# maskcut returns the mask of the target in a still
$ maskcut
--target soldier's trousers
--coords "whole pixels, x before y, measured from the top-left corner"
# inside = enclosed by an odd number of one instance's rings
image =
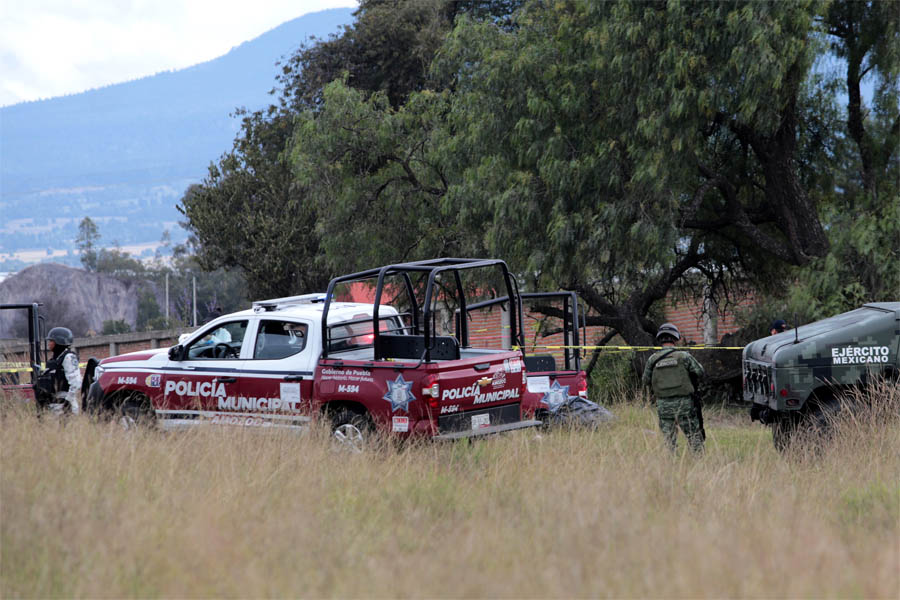
[[[660,427],[666,442],[672,451],[676,450],[677,432],[677,426],[681,428],[688,440],[690,446],[693,451],[698,452],[703,451],[703,442],[698,415],[696,413],[693,400],[690,396],[662,398],[657,400],[657,407]]]

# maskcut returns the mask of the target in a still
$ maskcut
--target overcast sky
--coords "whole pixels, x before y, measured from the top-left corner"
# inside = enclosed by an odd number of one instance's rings
[[[232,48],[296,17],[328,8],[358,6],[355,0],[161,0],[0,0],[0,106],[53,97],[147,76],[162,71],[183,68],[221,56]]]

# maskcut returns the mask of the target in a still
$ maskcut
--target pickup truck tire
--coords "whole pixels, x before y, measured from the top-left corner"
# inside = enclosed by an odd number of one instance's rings
[[[355,452],[361,452],[371,440],[374,430],[371,419],[365,414],[361,414],[346,408],[341,408],[331,417],[332,427],[332,439],[339,447]]]
[[[118,416],[117,421],[125,429],[133,429],[137,427],[144,426],[151,427],[155,425],[156,421],[149,398],[141,394],[132,394],[122,402],[118,410]]]

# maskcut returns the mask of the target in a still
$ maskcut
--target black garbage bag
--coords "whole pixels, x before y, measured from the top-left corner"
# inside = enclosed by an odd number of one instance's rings
[[[566,401],[551,407],[543,420],[546,426],[566,426],[595,427],[601,424],[615,420],[615,415],[605,408],[596,403],[579,396],[568,396]]]

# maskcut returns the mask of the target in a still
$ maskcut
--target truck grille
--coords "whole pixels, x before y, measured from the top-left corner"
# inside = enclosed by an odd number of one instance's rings
[[[475,417],[474,422],[486,421],[487,425],[492,426],[513,423],[520,421],[520,403],[515,403],[494,407],[474,410],[453,414],[440,416],[438,420],[440,434],[473,429],[473,417]],[[484,419],[485,414],[489,420]]]
[[[774,382],[774,369],[770,366],[765,364],[748,361],[744,361],[744,386],[746,392],[756,395],[761,395],[767,397],[774,397],[773,380]]]

